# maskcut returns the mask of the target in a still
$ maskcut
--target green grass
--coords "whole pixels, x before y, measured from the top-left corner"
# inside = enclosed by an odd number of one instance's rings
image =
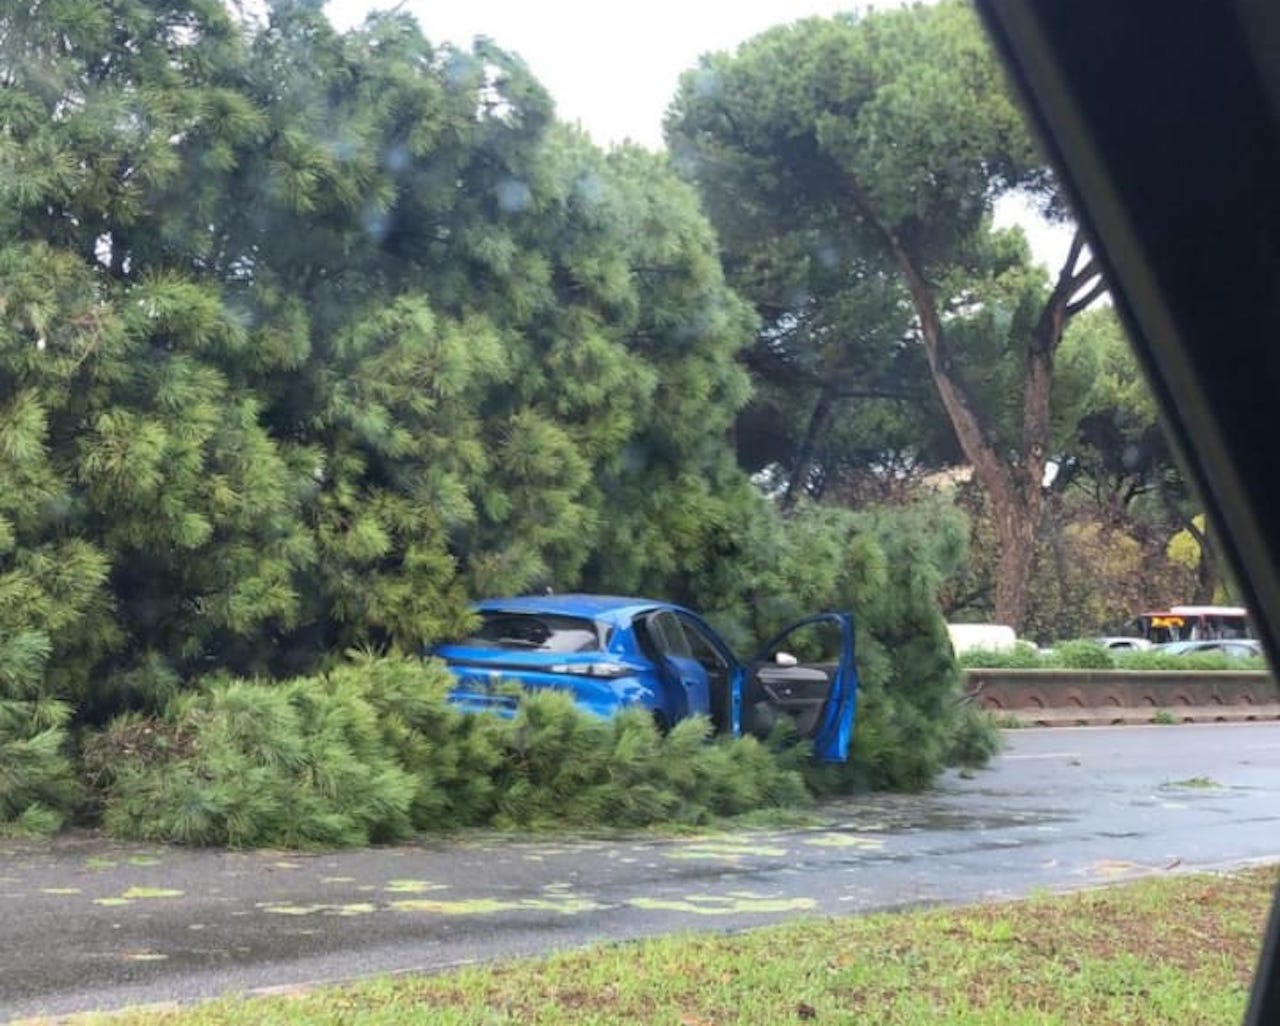
[[[190,1010],[129,1013],[109,1021],[127,1026],[217,1026],[234,1023],[375,1026],[398,1024],[542,1023],[551,1024],[655,1023],[676,1026],[807,1021],[912,1026],[942,1022],[956,1026],[1119,1026],[1225,1026],[1241,1021],[1276,871],[1270,868],[1223,876],[1175,876],[1065,896],[1038,895],[1019,903],[836,919],[810,919],[736,935],[696,935],[600,947],[556,956],[434,976],[397,977],[281,997],[225,1000]]]
[[[1220,788],[1222,785],[1210,777],[1204,776],[1197,776],[1170,782],[1165,786],[1173,787],[1195,789],[1213,789]]]

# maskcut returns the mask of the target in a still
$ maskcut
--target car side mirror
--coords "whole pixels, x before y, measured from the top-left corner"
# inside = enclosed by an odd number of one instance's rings
[[[774,657],[774,661],[777,666],[784,667],[794,667],[798,665],[798,659],[793,655],[784,651],[778,651]]]

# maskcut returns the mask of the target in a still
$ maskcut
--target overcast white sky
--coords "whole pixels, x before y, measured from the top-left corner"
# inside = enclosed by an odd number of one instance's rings
[[[639,3],[611,3],[605,0],[404,0],[400,7],[415,14],[429,40],[467,45],[481,34],[521,56],[553,96],[561,119],[580,122],[601,145],[629,139],[657,149],[662,146],[661,121],[681,73],[694,65],[702,53],[732,48],[771,26],[814,15],[826,16],[868,4],[850,0],[649,0]],[[1064,257],[1070,234],[1043,224],[1013,202],[996,211],[998,221],[1023,223],[1037,257],[1055,269]],[[325,11],[340,30],[358,25],[370,11],[396,6],[395,0],[329,0]],[[899,6],[897,0],[880,0],[874,7]]]

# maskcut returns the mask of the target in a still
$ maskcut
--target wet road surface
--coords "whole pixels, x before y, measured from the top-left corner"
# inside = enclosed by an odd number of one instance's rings
[[[48,844],[0,844],[0,1019],[206,998],[226,993],[282,989],[388,971],[428,969],[614,939],[698,929],[738,929],[800,915],[845,914],[917,904],[1017,896],[1038,888],[1069,888],[1152,872],[1179,871],[1280,858],[1280,723],[1011,731],[1002,757],[970,780],[953,775],[927,796],[871,796],[824,809],[825,826],[797,831],[767,830],[676,839],[510,841],[492,837],[329,854],[207,852],[110,844],[95,838],[69,837]]]

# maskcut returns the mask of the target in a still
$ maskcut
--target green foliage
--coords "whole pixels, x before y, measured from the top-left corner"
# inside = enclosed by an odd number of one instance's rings
[[[969,4],[950,2],[890,11],[804,20],[768,30],[732,52],[709,54],[684,76],[666,119],[666,137],[679,171],[697,184],[720,237],[730,281],[755,304],[764,324],[749,358],[763,381],[739,434],[740,457],[751,470],[777,467],[790,495],[885,494],[906,474],[955,462],[960,456],[953,429],[929,381],[931,369],[922,347],[902,343],[914,334],[916,313],[885,236],[887,230],[928,274],[941,306],[956,308],[948,319],[948,351],[991,432],[1013,445],[1021,435],[1025,345],[1047,285],[1019,234],[992,229],[992,203],[1004,191],[1021,188],[1052,204],[1050,182]]]
[[[118,719],[88,745],[84,762],[106,790],[104,823],[109,833],[122,837],[238,847],[269,845],[304,847],[362,844],[405,837],[411,830],[409,812],[414,796],[414,780],[386,748],[376,712],[352,678],[299,678],[277,686],[234,680],[212,684],[203,692],[182,695],[172,701],[161,717],[148,719],[132,714]]]
[[[1051,657],[1055,663],[1069,669],[1107,669],[1116,665],[1111,650],[1098,643],[1086,640],[1075,640],[1062,643],[1054,647]]]
[[[950,746],[946,755],[948,764],[965,770],[982,768],[1000,751],[1001,743],[999,731],[1001,725],[993,715],[966,703],[963,713],[956,719],[949,740]]]
[[[959,656],[960,666],[967,668],[1000,669],[1104,669],[1167,671],[1239,671],[1268,669],[1263,657],[1232,657],[1216,653],[1173,655],[1156,651],[1114,651],[1090,641],[1069,641],[1045,652],[1039,652],[1030,646],[1020,645],[1010,650],[988,651],[973,649]]]
[[[0,405],[0,834],[48,833],[58,828],[77,799],[67,733],[71,707],[47,692],[44,686],[53,650],[52,641],[98,598],[103,565],[91,548],[72,542],[60,542],[41,526],[42,506],[59,494],[44,445],[45,412],[31,393],[19,393]]]
[[[1050,493],[1037,547],[1036,565],[1029,584],[1027,617],[1022,634],[1045,646],[1061,638],[1125,633],[1136,610],[1167,607],[1172,598],[1193,594],[1195,575],[1166,557],[1164,542],[1169,528],[1137,508],[1146,499],[1139,488],[1127,513],[1119,501],[1130,485],[1120,482],[1118,494],[1097,485],[1092,470],[1085,472],[1080,447],[1070,462],[1063,465]],[[966,483],[953,491],[954,502],[969,515],[971,527],[970,557],[965,568],[943,588],[942,602],[950,622],[990,622],[999,548],[990,505],[980,491]]]
[[[676,809],[675,795],[658,784],[660,739],[650,717],[642,711],[622,714],[610,722],[593,720],[578,713],[567,695],[548,692],[524,698],[510,736],[498,824],[510,827],[544,826],[559,821],[576,825],[616,822],[632,827],[665,819]],[[693,724],[698,742],[706,735],[706,724]]]
[[[514,723],[504,776],[505,789],[497,822],[502,827],[534,827],[550,825],[639,827],[656,822],[703,823],[710,819],[765,808],[802,806],[810,801],[799,774],[753,738],[710,740],[710,722],[695,717],[681,722],[665,735],[659,733],[644,711],[627,712],[608,722],[591,719],[576,711],[565,694],[543,693],[526,698]]]
[[[1197,497],[1193,496],[1166,439],[1152,396],[1113,308],[1103,307],[1075,317],[1065,335],[1058,358],[1058,378],[1064,390],[1079,397],[1069,411],[1065,402],[1059,458],[1041,560],[1044,571],[1033,585],[1032,609],[1027,630],[1038,635],[1062,637],[1124,623],[1139,609],[1163,608],[1176,598],[1221,598],[1227,584],[1209,541]]]
[[[961,750],[979,751],[981,742],[958,747],[953,739],[975,728],[964,705],[960,679],[938,603],[939,588],[964,564],[968,528],[963,516],[945,502],[927,502],[911,508],[860,512],[805,504],[785,518],[771,505],[755,515],[731,556],[698,583],[704,588],[685,597],[708,612],[715,624],[745,652],[801,616],[820,610],[852,610],[857,626],[856,649],[860,686],[850,768],[815,768],[810,775],[820,792],[891,787],[917,789],[928,786],[945,765],[953,764]],[[989,728],[978,724],[975,733],[994,737]]]
[[[514,726],[460,716],[446,706],[441,668],[413,661],[425,643],[466,629],[469,597],[541,587],[659,594],[708,610],[746,650],[792,618],[820,609],[852,609],[859,617],[867,775],[877,786],[927,783],[945,762],[958,727],[957,679],[936,607],[937,587],[963,556],[964,525],[939,508],[892,515],[805,508],[785,517],[739,467],[731,438],[753,386],[743,360],[760,316],[729,287],[697,190],[677,177],[667,157],[627,146],[603,153],[581,131],[556,123],[545,91],[516,57],[483,40],[468,49],[431,45],[410,16],[380,13],[352,32],[336,33],[315,4],[278,0],[253,23],[219,0],[125,0],[105,6],[80,1],[0,9],[0,230],[0,747],[0,823],[47,826],[74,805],[66,729],[84,736],[83,770],[115,834],[203,843],[356,844],[471,823],[690,821],[805,797],[793,765],[754,740],[706,744],[696,723],[659,738],[633,716],[605,725],[570,717],[550,699],[529,702]],[[900,293],[878,286],[845,294],[842,324],[865,319],[882,343],[901,334]],[[850,367],[826,353],[816,372],[915,374],[884,349]],[[350,649],[391,653],[385,660],[340,661]]]
[[[1044,500],[1040,485],[1047,465],[1061,463],[1077,449],[1073,437],[1091,391],[1087,358],[1056,364],[1064,324],[1097,297],[1098,272],[1075,245],[1055,284],[1033,260],[1022,232],[995,227],[997,203],[1013,196],[1060,220],[1066,207],[1013,99],[970,3],[947,1],[804,20],[765,31],[733,51],[706,55],[683,77],[666,119],[666,137],[678,169],[697,185],[720,236],[730,281],[755,303],[763,324],[748,360],[767,382],[743,416],[738,441],[742,465],[768,474],[790,503],[802,496],[857,505],[895,500],[931,472],[967,462],[998,512],[993,521],[1002,563],[995,589],[996,618],[1022,629]]]
[[[17,700],[0,697],[0,835],[23,835],[51,833],[61,826],[78,796],[68,749],[67,723],[71,710],[64,704],[47,700]]]
[[[1141,670],[1233,671],[1259,671],[1268,669],[1265,657],[1231,657],[1221,654],[1209,653],[1172,656],[1153,651],[1141,652],[1126,652],[1113,654],[1116,669]]]
[[[396,659],[361,656],[332,670],[331,677],[363,685],[365,697],[377,715],[383,745],[389,757],[410,774],[415,788],[409,814],[413,829],[430,831],[488,822],[495,812],[499,791],[495,778],[503,762],[507,737],[506,725],[491,717],[464,715],[448,704],[445,697],[455,682],[441,665],[410,658]]]
[[[921,791],[931,786],[943,766],[968,770],[983,767],[1000,751],[999,725],[992,717],[962,700],[956,699],[939,724],[925,719],[916,708],[884,698],[878,699],[889,708],[857,720],[854,741],[855,756],[848,764],[808,764],[801,768],[810,791],[819,798],[862,793],[875,790]]]
[[[437,831],[484,825],[502,828],[639,827],[665,821],[694,824],[762,808],[795,808],[811,801],[798,770],[805,749],[796,747],[780,756],[753,738],[711,741],[706,720],[685,720],[664,736],[639,709],[607,722],[580,712],[566,694],[547,692],[524,695],[514,721],[456,712],[444,699],[450,682],[438,666],[410,660],[359,658],[324,676],[294,679],[274,686],[232,679],[174,699],[161,717],[121,716],[85,744],[85,767],[103,801],[105,829],[117,837],[200,845],[316,847],[365,844],[401,838],[414,830]]]
[[[544,692],[524,696],[514,721],[458,714],[445,700],[451,680],[440,666],[410,658],[357,658],[321,676],[269,686],[234,681],[173,700],[162,721],[120,719],[90,748],[88,762],[102,774],[108,829],[126,837],[165,837],[195,843],[356,843],[405,833],[486,824],[509,828],[641,826],[657,822],[698,823],[759,808],[792,808],[820,796],[877,788],[922,789],[947,765],[979,766],[996,750],[993,725],[964,702],[935,592],[964,555],[964,521],[941,504],[907,511],[854,514],[812,506],[791,519],[756,517],[760,545],[715,568],[726,585],[716,618],[737,636],[767,635],[808,608],[852,608],[858,617],[860,686],[852,762],[846,766],[816,766],[806,748],[779,736],[766,745],[752,738],[709,740],[706,721],[685,720],[664,736],[640,710],[606,722],[579,713],[564,693]],[[246,732],[230,714],[252,699],[264,705],[261,733]],[[316,788],[311,752],[325,751],[327,788]],[[142,724],[149,733],[141,754],[131,750]]]
[[[751,313],[724,284],[712,233],[692,189],[676,179],[662,157],[625,147],[605,154],[580,132],[554,122],[548,97],[519,60],[484,41],[467,50],[430,45],[409,16],[378,14],[357,30],[337,34],[314,4],[270,3],[263,25],[245,22],[219,0],[129,0],[110,6],[44,4],[0,12],[6,90],[0,113],[0,474],[0,557],[54,645],[42,688],[94,724],[128,709],[158,715],[176,694],[213,673],[282,677],[315,672],[348,647],[385,645],[406,653],[466,625],[466,598],[552,582],[654,587],[698,559],[749,489],[723,440],[750,387],[735,357],[752,332]]]
[[[979,667],[990,668],[1030,669],[1044,665],[1044,657],[1034,646],[1019,642],[1012,648],[995,650],[971,649],[959,655],[958,660],[960,665],[965,668]]]

